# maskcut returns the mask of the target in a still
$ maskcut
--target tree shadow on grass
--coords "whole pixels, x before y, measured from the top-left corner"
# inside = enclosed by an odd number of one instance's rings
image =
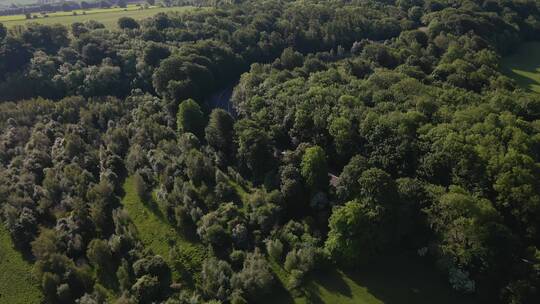
[[[534,91],[533,85],[534,86],[540,86],[540,81],[538,81],[534,79],[520,74],[515,72],[513,69],[507,68],[503,68],[502,70],[505,75],[515,80],[516,83],[523,88],[529,91]],[[523,70],[528,72],[535,73],[535,69],[530,69],[530,71],[527,71],[529,70],[525,68],[521,70]]]
[[[396,304],[411,303],[420,304],[437,303],[442,304],[469,303],[473,303],[472,298],[461,295],[451,289],[445,277],[436,272],[430,264],[413,255],[396,255],[377,259],[362,267],[357,272],[345,271],[344,275],[359,285],[366,287],[369,293],[386,304]]]
[[[514,52],[514,53],[504,58],[501,62],[501,71],[507,76],[513,79],[521,86],[529,91],[533,91],[539,87],[540,87],[540,42],[536,41],[537,42],[529,42],[521,44]],[[537,78],[527,75],[522,75],[516,71],[520,71],[538,75]]]
[[[141,200],[144,206],[152,212],[160,221],[167,222],[167,220],[165,216],[156,201],[151,197],[147,197],[143,198],[141,196]]]
[[[295,302],[289,291],[285,287],[280,280],[276,278],[274,286],[270,294],[266,297],[262,298],[255,303],[257,304],[294,304]]]
[[[308,297],[313,300],[317,303],[317,299],[317,295],[319,291],[317,286],[314,283],[314,279],[317,275],[316,283],[332,293],[339,294],[349,298],[353,297],[352,291],[350,287],[344,280],[344,275],[335,269],[328,269],[321,273],[316,274],[307,280],[306,288]],[[319,303],[325,303],[321,300]]]

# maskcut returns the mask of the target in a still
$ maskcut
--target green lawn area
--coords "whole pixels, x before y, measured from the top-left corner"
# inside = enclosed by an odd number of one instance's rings
[[[31,274],[32,268],[31,264],[24,260],[21,254],[12,247],[11,239],[8,232],[0,222],[0,303],[21,304],[33,304],[42,303],[42,294]]]
[[[122,8],[96,9],[86,10],[86,15],[83,15],[83,10],[76,10],[77,15],[75,17],[72,12],[60,12],[50,13],[48,18],[43,17],[39,14],[32,14],[39,17],[35,19],[26,19],[24,15],[4,16],[0,16],[0,23],[3,23],[7,27],[11,27],[17,25],[23,25],[29,22],[35,22],[43,24],[57,24],[70,25],[75,22],[84,22],[90,20],[95,20],[103,23],[106,27],[115,28],[117,25],[117,20],[121,17],[127,16],[138,20],[153,16],[154,15],[161,12],[170,12],[181,11],[192,8],[190,7],[152,7],[142,10],[137,5],[129,5],[126,9]]]
[[[540,93],[540,42],[529,42],[521,44],[514,53],[502,59],[501,66],[503,73],[509,77],[513,78],[519,85],[529,90]]]
[[[472,299],[461,295],[451,290],[445,278],[440,276],[432,267],[417,257],[410,257],[404,255],[383,258],[373,261],[354,272],[345,272],[341,270],[328,270],[314,274],[308,277],[303,287],[302,294],[293,296],[282,287],[286,284],[287,273],[275,263],[272,262],[272,268],[279,278],[279,283],[272,297],[260,303],[296,303],[300,304],[315,303],[350,304],[402,304],[407,303],[424,304],[467,304],[474,303]]]
[[[130,216],[138,232],[138,235],[145,247],[162,256],[169,264],[173,269],[173,279],[181,281],[190,285],[196,270],[200,267],[205,257],[205,249],[202,245],[190,241],[184,237],[168,223],[163,208],[153,199],[148,202],[143,202],[136,192],[133,177],[128,177],[123,186],[125,193],[122,203],[125,209]],[[173,261],[170,255],[171,249],[177,250],[178,257]]]

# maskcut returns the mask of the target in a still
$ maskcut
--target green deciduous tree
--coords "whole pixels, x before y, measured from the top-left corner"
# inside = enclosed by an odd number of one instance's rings
[[[329,180],[328,173],[328,168],[325,151],[319,146],[315,146],[313,147],[307,148],[302,159],[301,166],[301,173],[309,189],[314,193],[318,191],[325,191],[328,187]]]
[[[180,103],[177,115],[177,128],[179,133],[184,133],[189,132],[194,134],[198,137],[201,138],[204,129],[205,121],[204,115],[198,103],[192,99],[188,99]]]

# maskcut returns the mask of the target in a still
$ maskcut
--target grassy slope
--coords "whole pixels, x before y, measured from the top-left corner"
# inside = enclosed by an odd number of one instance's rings
[[[42,294],[31,275],[31,265],[22,258],[21,254],[12,247],[12,243],[9,235],[4,226],[0,223],[0,303],[21,304],[27,304],[40,303],[42,300]]]
[[[202,245],[191,242],[186,239],[168,223],[163,208],[153,201],[147,202],[143,202],[136,192],[133,177],[128,177],[125,182],[123,188],[125,192],[125,196],[122,200],[122,204],[129,214],[138,232],[139,236],[145,247],[150,249],[156,254],[160,255],[173,267],[175,280],[182,279],[185,284],[187,279],[184,272],[200,266],[205,255],[205,250]],[[175,265],[170,256],[170,250],[176,247],[179,251],[183,265]]]
[[[117,21],[120,17],[127,16],[136,19],[143,19],[154,15],[161,12],[171,12],[189,9],[189,7],[168,7],[170,8],[155,7],[143,10],[139,10],[139,7],[133,5],[129,5],[126,12],[123,8],[97,9],[87,10],[86,15],[82,15],[82,10],[77,10],[78,15],[73,17],[72,12],[58,12],[49,14],[49,18],[44,18],[37,14],[40,17],[36,19],[27,20],[24,15],[6,16],[0,16],[0,23],[3,23],[7,27],[11,27],[17,25],[23,25],[29,22],[35,22],[45,24],[57,24],[70,25],[75,22],[84,22],[90,20],[95,20],[101,22],[106,26],[112,28],[117,26]]]
[[[528,42],[519,46],[513,54],[502,59],[501,66],[503,73],[512,78],[521,86],[527,89],[540,93],[540,42]]]

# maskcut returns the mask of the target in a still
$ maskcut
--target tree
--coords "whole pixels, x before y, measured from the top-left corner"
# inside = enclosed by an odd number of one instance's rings
[[[298,52],[294,51],[294,49],[290,48],[286,48],[282,53],[280,59],[280,61],[284,68],[289,69],[293,69],[293,68],[302,66],[303,62],[303,55]]]
[[[138,29],[140,26],[138,22],[134,19],[130,17],[122,17],[118,19],[117,23],[119,28],[122,29]]]
[[[121,8],[126,8],[127,6],[127,0],[118,0],[117,2],[117,6]]]
[[[233,272],[229,264],[225,261],[219,260],[215,258],[211,258],[205,260],[202,266],[201,277],[201,288],[204,295],[209,298],[225,301],[229,298],[232,292],[231,283],[230,281],[233,274]]]
[[[286,165],[280,169],[280,191],[283,197],[285,204],[286,212],[283,213],[290,217],[303,216],[309,206],[308,204],[309,196],[305,188],[302,176],[299,169],[293,165]]]
[[[339,177],[338,182],[336,186],[336,194],[339,200],[343,202],[349,201],[354,199],[358,197],[360,193],[359,179],[364,171],[366,171],[369,167],[368,160],[364,157],[360,155],[356,155],[350,159],[349,163],[344,167]]]
[[[6,37],[7,31],[6,27],[1,23],[0,24],[0,42]]]
[[[301,163],[301,173],[306,183],[306,184],[313,194],[319,191],[326,191],[328,187],[329,180],[328,175],[328,168],[327,164],[326,155],[323,149],[319,146],[315,146],[306,149]]]
[[[87,10],[91,8],[89,3],[85,1],[81,1],[80,6],[81,4],[81,8],[84,10]]]
[[[112,255],[108,244],[106,241],[99,239],[93,239],[89,244],[86,254],[90,262],[96,268],[99,275],[102,276],[106,274],[111,269]]]
[[[192,99],[188,99],[181,102],[178,110],[177,117],[177,128],[179,133],[184,133],[189,132],[194,134],[198,137],[201,138],[204,129],[205,121],[204,115],[200,108],[199,104]]]
[[[390,207],[397,203],[397,187],[395,182],[390,175],[381,169],[371,168],[362,173],[358,181],[361,198],[367,203],[373,204],[375,206],[381,206]]]
[[[235,131],[237,135],[238,147],[238,158],[241,166],[250,170],[255,180],[262,181],[271,164],[272,164],[273,157],[271,152],[270,141],[268,134],[256,126],[254,121],[247,120],[243,120],[235,124]]]
[[[73,22],[71,26],[71,31],[74,37],[80,37],[80,35],[81,35],[88,32],[88,30],[84,24],[80,22]]]
[[[367,261],[367,258],[382,252],[388,242],[388,235],[387,237],[388,226],[384,219],[384,213],[382,209],[373,207],[368,204],[356,201],[350,201],[343,206],[334,209],[329,221],[329,226],[330,230],[325,245],[325,249],[334,261],[347,265],[355,265]]]
[[[171,54],[169,48],[165,46],[162,46],[156,43],[150,43],[144,50],[143,58],[146,63],[153,66],[157,66],[160,62],[161,60],[166,58]]]
[[[137,194],[143,201],[147,201],[150,197],[150,188],[144,177],[138,172],[136,173],[135,174],[133,178],[134,178],[135,189],[137,193]]]
[[[32,253],[36,259],[44,259],[58,250],[57,246],[58,242],[57,232],[53,230],[47,229],[43,229],[38,237],[31,243],[32,249]]]
[[[231,115],[227,112],[221,109],[214,109],[211,113],[207,127],[205,129],[205,138],[209,145],[213,147],[217,150],[222,152],[226,155],[230,155],[232,148],[233,143],[234,125],[234,121]]]
[[[136,276],[140,278],[146,276],[150,276],[156,278],[158,282],[161,287],[161,292],[165,294],[170,285],[171,281],[171,271],[169,267],[165,261],[162,257],[158,255],[147,257],[137,260],[133,265],[133,269]]]
[[[4,80],[4,78],[7,74],[15,71],[26,65],[30,60],[32,56],[30,49],[20,39],[9,36],[7,36],[1,44],[0,42],[0,80]]]
[[[69,45],[69,38],[67,28],[59,24],[51,25],[45,25],[37,23],[29,23],[21,36],[22,40],[32,46],[33,48],[42,50],[48,54],[54,54],[62,47]]]
[[[266,260],[262,254],[258,252],[248,253],[244,263],[242,271],[234,275],[232,279],[234,288],[235,287],[243,290],[247,298],[253,301],[260,299],[269,293],[271,290],[274,280],[271,270]]]
[[[133,294],[139,303],[150,303],[159,298],[160,293],[161,293],[159,281],[157,277],[149,275],[145,275],[139,278],[138,278],[134,285],[132,286],[131,290]]]
[[[332,136],[334,140],[334,145],[339,158],[346,159],[356,150],[355,143],[355,137],[354,128],[350,120],[346,118],[342,117],[336,117],[330,125],[329,132]]]
[[[282,258],[283,250],[283,243],[278,239],[268,239],[266,242],[266,248],[269,256],[273,258],[276,262],[280,262]]]
[[[100,0],[100,8],[110,8],[112,6],[110,2],[106,0],[102,0],[101,2]]]

